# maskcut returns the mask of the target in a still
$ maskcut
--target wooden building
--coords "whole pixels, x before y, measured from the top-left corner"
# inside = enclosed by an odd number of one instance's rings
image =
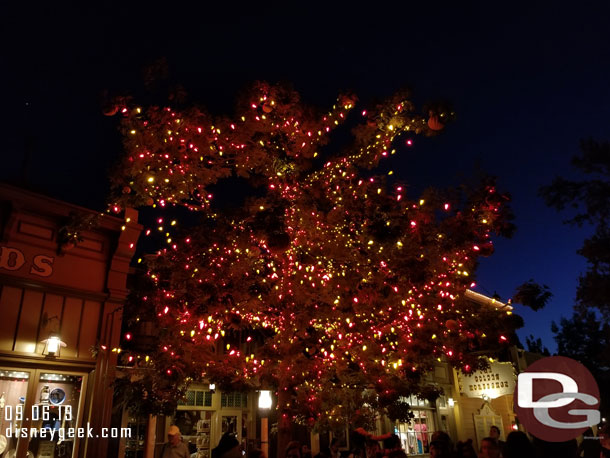
[[[130,263],[141,228],[137,223],[137,213],[129,209],[125,219],[104,215],[38,194],[0,183],[0,458],[106,457],[109,439],[101,436],[110,433],[113,391],[111,385],[116,364],[116,354],[111,350],[119,345],[123,303],[127,295],[126,282]],[[45,437],[22,437],[33,428],[47,431]],[[71,428],[84,428],[80,431],[74,429],[75,437],[57,437],[59,430],[66,432]],[[95,222],[90,227],[84,221]]]

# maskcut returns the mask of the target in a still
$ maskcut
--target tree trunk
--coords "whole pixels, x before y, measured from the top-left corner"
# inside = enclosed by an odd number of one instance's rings
[[[287,387],[279,385],[278,392],[278,404],[277,408],[278,412],[277,446],[277,458],[285,458],[286,447],[292,438],[292,425],[289,406],[291,396],[285,388]]]

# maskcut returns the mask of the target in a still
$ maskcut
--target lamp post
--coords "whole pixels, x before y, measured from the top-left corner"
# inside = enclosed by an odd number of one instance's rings
[[[261,390],[259,393],[258,405],[261,415],[261,449],[265,457],[268,458],[269,456],[268,429],[268,414],[272,404],[271,392],[268,390]]]

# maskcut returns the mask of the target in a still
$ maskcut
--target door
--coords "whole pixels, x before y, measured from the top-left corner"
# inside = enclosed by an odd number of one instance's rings
[[[241,443],[242,436],[241,438],[242,424],[242,412],[237,410],[230,410],[222,409],[218,412],[220,421],[220,429],[219,427],[220,434],[219,439],[227,432],[235,435]]]

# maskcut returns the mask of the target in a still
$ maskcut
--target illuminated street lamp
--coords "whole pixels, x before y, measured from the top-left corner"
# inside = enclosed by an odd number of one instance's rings
[[[264,409],[270,409],[272,405],[271,391],[267,390],[261,390],[259,393],[258,405],[259,409],[263,410]]]
[[[269,457],[268,430],[268,414],[272,404],[271,392],[268,390],[261,390],[259,393],[258,406],[261,413],[261,449],[265,457]]]

